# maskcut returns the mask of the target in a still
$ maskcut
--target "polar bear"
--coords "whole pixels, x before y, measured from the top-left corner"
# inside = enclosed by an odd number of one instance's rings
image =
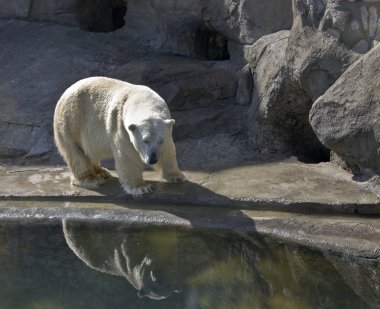
[[[57,147],[72,172],[71,181],[73,185],[89,188],[95,188],[105,183],[105,180],[111,176],[108,170],[100,166],[100,160],[113,157],[115,162],[115,167],[121,184],[126,193],[136,196],[153,191],[153,186],[144,182],[143,177],[144,164],[152,165],[161,172],[161,176],[171,183],[179,183],[186,180],[185,176],[178,168],[175,148],[172,137],[172,131],[175,120],[171,118],[170,112],[164,100],[150,88],[140,85],[136,85],[119,80],[103,77],[90,77],[77,82],[67,89],[58,101],[54,115],[54,134]]]

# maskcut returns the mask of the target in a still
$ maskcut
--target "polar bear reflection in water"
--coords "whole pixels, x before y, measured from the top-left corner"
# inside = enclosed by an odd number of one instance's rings
[[[133,227],[120,223],[108,223],[95,220],[78,220],[68,219],[63,222],[63,231],[68,245],[78,258],[91,268],[107,274],[124,277],[137,291],[138,296],[163,301],[166,308],[299,308],[303,309],[327,307],[332,308],[365,308],[367,303],[374,308],[380,304],[374,283],[379,276],[379,268],[352,264],[328,253],[321,254],[292,245],[282,244],[262,237],[231,232],[214,232],[181,228],[155,227]],[[113,291],[121,281],[113,281],[112,285],[107,287],[103,292]],[[133,301],[129,290],[126,302]]]
[[[209,298],[222,303],[242,298],[243,294],[251,295],[255,302],[260,302],[269,291],[268,285],[257,272],[255,260],[259,253],[260,245],[255,244],[252,240],[234,239],[224,233],[197,232],[182,228],[149,227],[141,228],[135,228],[118,223],[95,222],[66,219],[63,223],[63,229],[67,244],[79,259],[91,268],[107,274],[124,277],[137,291],[138,296],[158,300],[164,299],[169,297],[184,303],[193,302],[199,303],[200,299]],[[188,309],[194,306],[183,305]],[[263,255],[267,250],[262,250]]]
[[[139,297],[148,297],[155,300],[165,299],[172,294],[180,291],[179,287],[175,286],[175,274],[168,269],[162,268],[164,262],[162,258],[169,261],[167,255],[162,256],[158,251],[158,256],[147,246],[154,239],[145,239],[147,234],[141,231],[133,231],[129,232],[119,228],[123,227],[113,224],[107,226],[89,223],[69,221],[65,220],[63,223],[64,236],[68,245],[77,256],[80,259],[88,266],[98,271],[126,278],[129,282],[138,292]],[[176,239],[167,240],[171,243]]]

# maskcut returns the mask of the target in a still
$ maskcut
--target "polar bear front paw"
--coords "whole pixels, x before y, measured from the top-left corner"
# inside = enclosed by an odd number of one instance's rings
[[[179,172],[172,173],[164,176],[164,178],[168,181],[166,182],[173,183],[182,183],[186,181],[187,181],[187,179],[185,175],[182,172],[178,171]]]
[[[127,185],[123,185],[123,188],[126,193],[132,195],[135,199],[143,194],[150,193],[154,191],[154,188],[152,184],[145,184],[138,186],[134,187]]]
[[[72,177],[71,181],[72,185],[73,185],[86,188],[89,189],[93,189],[97,188],[101,186],[105,183],[105,179],[99,175],[92,175],[83,178],[77,179],[79,178]]]

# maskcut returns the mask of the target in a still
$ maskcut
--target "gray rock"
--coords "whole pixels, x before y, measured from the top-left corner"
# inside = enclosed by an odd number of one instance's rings
[[[365,54],[369,49],[369,43],[365,40],[363,39],[359,41],[352,49],[356,52],[360,54]]]
[[[39,0],[16,0],[14,1],[0,0],[0,18],[22,18],[43,21],[50,21],[67,24],[76,25],[78,24],[78,16],[77,11],[78,9],[76,0],[53,0],[49,1]]]
[[[0,3],[0,18],[25,18],[29,17],[30,13],[30,9],[31,1],[33,0],[17,0],[10,2],[5,0],[1,0]]]
[[[285,52],[289,35],[289,31],[282,31],[277,33],[266,36],[257,41],[251,48],[248,54],[250,61],[248,74],[253,73],[253,90],[251,103],[248,116],[248,137],[249,141],[254,147],[258,147],[261,152],[272,152],[276,150],[284,151],[289,150],[279,128],[277,121],[273,119],[279,90],[282,86],[286,67]],[[244,100],[250,97],[245,94],[243,85],[239,85],[239,92],[242,96],[239,103],[244,104]]]
[[[126,17],[126,25],[121,31],[143,45],[152,49],[181,55],[205,57],[211,59],[226,59],[226,42],[231,42],[242,45],[251,44],[263,35],[291,27],[292,15],[290,0],[244,1],[246,0],[232,1],[206,0],[202,1],[186,1],[179,2],[172,0],[137,1],[128,1],[128,9]]]
[[[2,69],[0,77],[0,103],[1,107],[0,124],[0,156],[4,157],[24,155],[33,156],[41,155],[50,149],[55,149],[51,139],[52,133],[51,126],[55,105],[61,94],[66,88],[79,79],[93,75],[104,74],[113,69],[120,63],[125,61],[125,53],[119,40],[115,39],[111,46],[112,37],[108,38],[103,35],[93,34],[89,35],[77,29],[58,25],[30,23],[30,22],[12,20],[14,21],[0,21],[0,30],[2,34],[0,38],[0,65]]]
[[[292,29],[289,33],[281,32],[265,36],[252,45],[247,55],[254,86],[248,122],[248,133],[250,144],[262,150],[271,152],[276,151],[284,152],[291,151],[301,159],[324,160],[328,159],[330,153],[318,140],[309,123],[308,118],[309,112],[313,102],[328,89],[343,72],[357,59],[358,55],[337,39],[337,35],[331,36],[332,31],[339,33],[349,15],[336,10],[331,2],[294,0],[294,20]],[[244,91],[244,84],[240,80],[239,85],[238,97],[241,103],[246,103],[248,97]],[[331,24],[327,25],[326,9],[335,21],[335,27]]]
[[[319,29],[325,31],[329,28],[334,30],[340,32],[339,40],[346,46],[355,50],[360,53],[364,53],[368,51],[368,46],[371,46],[378,28],[380,12],[380,1],[351,1],[347,0],[311,1],[296,0],[300,3],[303,2],[303,5],[307,10],[313,7],[315,8],[314,12],[316,17],[314,21],[319,24]],[[364,42],[367,42],[367,48],[364,48]],[[360,48],[356,47],[358,43]],[[327,5],[324,7],[323,2]]]
[[[113,77],[128,81],[129,82],[148,85],[160,94],[167,102],[171,111],[184,110],[188,110],[193,108],[208,107],[230,104],[234,104],[237,85],[237,70],[235,66],[229,62],[209,62],[179,57],[153,57],[148,58],[133,60],[126,63],[109,73]]]
[[[291,0],[248,1],[244,0],[234,1],[205,0],[201,1],[149,0],[108,1],[96,0],[53,0],[48,2],[41,0],[24,0],[10,1],[0,0],[0,18],[23,18],[31,20],[48,21],[73,25],[78,25],[84,30],[94,32],[107,32],[119,29],[122,35],[144,48],[148,48],[156,52],[166,52],[180,55],[204,57],[210,59],[228,59],[227,45],[228,41],[242,45],[251,44],[263,35],[291,27],[292,19],[292,9]]]
[[[229,40],[243,45],[252,44],[261,37],[268,34],[282,30],[291,28],[292,20],[292,5],[291,0],[268,0],[264,1],[258,0],[244,0],[236,1],[229,0],[225,1],[208,1],[208,5],[209,19],[211,24],[217,31],[223,33]]]
[[[336,82],[329,90],[314,103],[310,113],[310,122],[318,137],[325,146],[331,149],[344,159],[349,167],[354,171],[359,171],[365,174],[380,173],[380,119],[380,46],[378,45],[352,65]]]

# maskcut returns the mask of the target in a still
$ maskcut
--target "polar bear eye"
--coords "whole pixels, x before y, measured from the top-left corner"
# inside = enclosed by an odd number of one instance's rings
[[[163,144],[163,139],[160,139],[158,143],[161,144]]]
[[[149,140],[147,139],[143,139],[143,142],[146,144],[150,143],[149,142]]]

